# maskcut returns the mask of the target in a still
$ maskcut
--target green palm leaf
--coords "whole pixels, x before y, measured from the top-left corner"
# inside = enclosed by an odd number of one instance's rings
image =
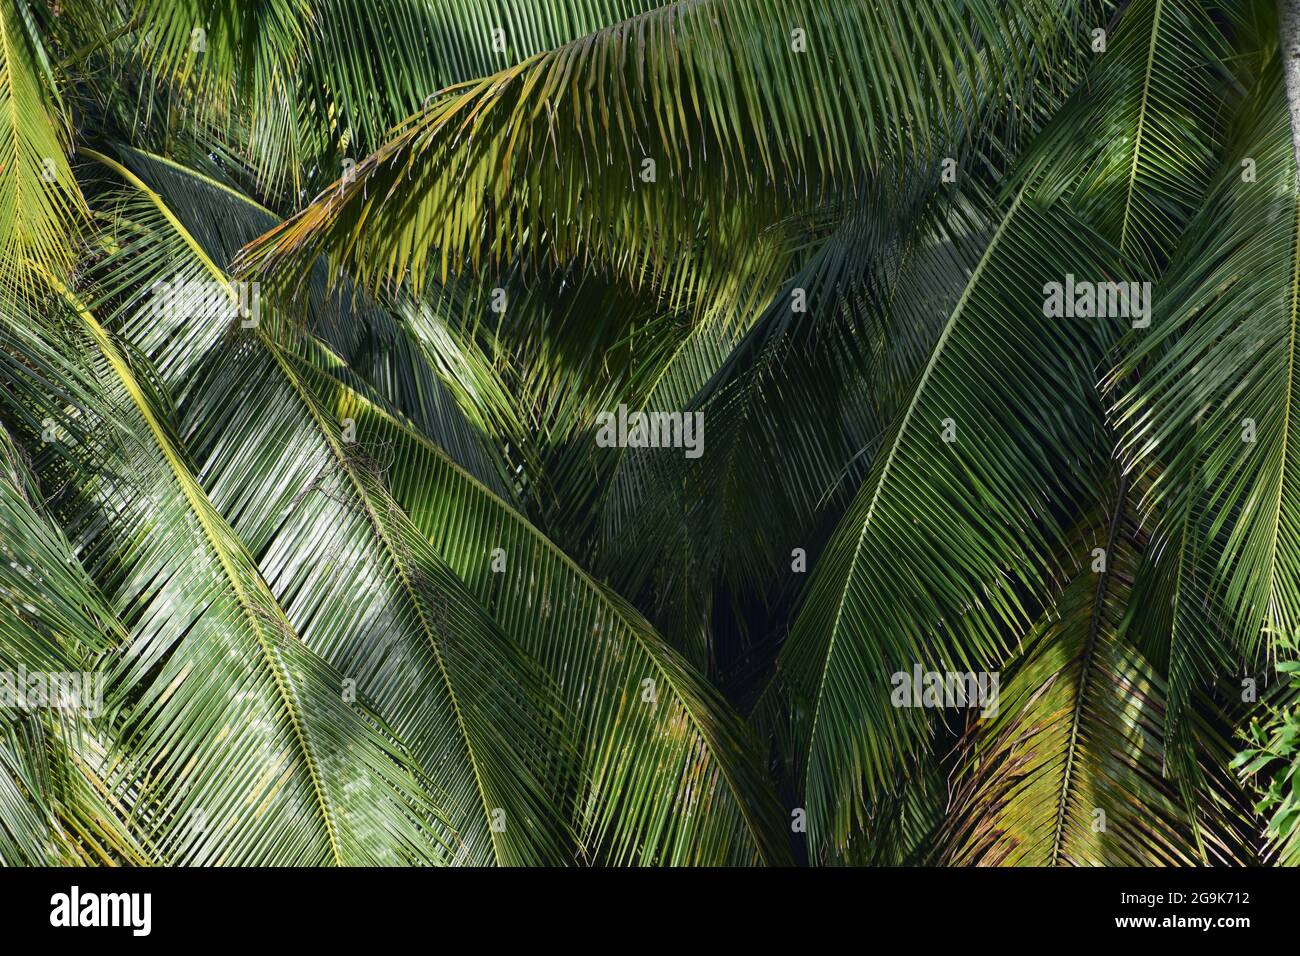
[[[76,329],[65,355],[85,355],[96,376],[122,403],[113,417],[135,424],[128,442],[103,445],[104,464],[124,478],[86,489],[115,510],[116,525],[97,534],[93,524],[81,528],[102,572],[113,575],[111,597],[131,632],[126,650],[110,672],[114,710],[119,714],[119,743],[128,758],[115,773],[114,792],[132,795],[133,822],[152,833],[162,858],[173,863],[291,864],[413,862],[437,860],[440,852],[433,830],[435,811],[417,782],[418,768],[371,714],[343,702],[342,676],[306,648],[273,599],[247,550],[209,502],[150,391],[124,353],[77,297],[50,275],[51,287],[66,303]]]
[[[780,827],[780,810],[754,756],[748,731],[722,699],[667,645],[629,604],[595,582],[516,512],[422,438],[326,374],[304,365],[303,378],[314,382],[328,406],[356,421],[358,434],[386,471],[394,495],[432,544],[511,637],[536,657],[561,687],[581,726],[582,787],[578,826],[588,853],[601,860],[665,864],[783,863],[789,856]],[[495,549],[505,569],[493,571]]]
[[[1003,676],[997,718],[975,722],[941,839],[944,862],[959,865],[1095,865],[1148,866],[1251,862],[1250,825],[1245,802],[1223,770],[1228,747],[1206,724],[1198,728],[1206,776],[1193,801],[1185,801],[1176,782],[1165,776],[1164,725],[1167,713],[1163,682],[1123,632],[1122,624],[1138,557],[1134,537],[1138,532],[1121,496],[1108,529],[1096,528],[1081,543],[1105,549],[1105,571],[1085,570],[1065,587],[1054,604],[1024,640],[1025,652]]]
[[[1135,337],[1117,376],[1149,366],[1115,410],[1125,456],[1154,476],[1148,506],[1165,508],[1169,522],[1182,522],[1188,560],[1196,560],[1186,579],[1195,592],[1187,600],[1199,605],[1206,593],[1227,623],[1239,651],[1250,661],[1279,634],[1292,634],[1300,624],[1300,607],[1292,583],[1300,566],[1300,538],[1296,537],[1297,449],[1292,412],[1298,400],[1294,381],[1298,274],[1295,162],[1280,73],[1274,64],[1257,93],[1240,143],[1218,178],[1161,285],[1150,333]],[[1246,175],[1247,165],[1258,171],[1257,178]]]
[[[857,193],[868,175],[958,144],[988,106],[1020,98],[1039,53],[1061,41],[1060,3],[1040,0],[1011,8],[984,0],[960,4],[850,1],[833,7],[807,0],[675,3],[528,59],[470,84],[437,102],[301,214],[249,248],[248,268],[266,269],[289,258],[302,266],[327,252],[332,268],[341,266],[369,287],[407,278],[418,289],[427,279],[486,262],[501,266],[523,252],[532,260],[599,262],[639,281],[691,285],[704,269],[730,270],[730,283],[756,270],[753,245],[730,242],[743,223],[753,235],[781,220],[797,197],[829,198]]]
[[[525,5],[499,0],[457,0],[440,3],[406,0],[312,0],[320,29],[309,42],[306,69],[312,81],[309,89],[325,92],[317,107],[323,112],[338,111],[341,126],[369,152],[399,121],[419,111],[427,99],[444,88],[484,76],[517,62],[661,5],[658,0],[586,0],[579,4],[557,0],[541,0]]]
[[[68,127],[35,19],[37,12],[24,0],[12,0],[0,14],[0,262],[4,283],[31,291],[37,286],[25,264],[30,260],[42,268],[65,274],[72,268],[74,236],[84,213],[84,203],[67,160]]]
[[[52,675],[75,675],[77,698],[68,701],[75,706],[48,710],[42,701],[27,701],[35,710],[14,709],[17,702],[6,698],[0,716],[0,763],[6,772],[0,775],[0,865],[38,865],[149,860],[124,822],[124,808],[104,792],[103,765],[90,763],[105,752],[91,718],[98,715],[96,658],[120,637],[116,620],[102,595],[81,566],[60,529],[42,509],[37,485],[4,429],[0,427],[0,667],[8,692],[28,693],[32,674],[50,688]]]
[[[1227,42],[1212,13],[1216,4],[1194,0],[1137,0],[1127,5],[1082,84],[1022,160],[1027,168],[1046,169],[1044,189],[1065,191],[1072,208],[1118,248],[1151,270],[1166,262],[1212,178],[1223,136],[1219,116],[1231,86],[1226,65],[1230,57]]]
[[[113,250],[95,266],[94,277],[102,295],[121,298],[117,307],[125,334],[142,348],[177,387],[177,393],[227,331],[223,322],[157,323],[155,304],[160,294],[172,293],[194,315],[213,306],[200,295],[213,279],[212,267],[224,270],[242,245],[278,222],[274,214],[235,189],[162,157],[120,146],[123,164],[142,179],[143,187],[97,197],[96,208],[115,223],[109,243]],[[307,288],[306,323],[387,401],[471,472],[503,494],[507,490],[493,458],[435,371],[439,367],[424,358],[423,342],[409,321],[346,283],[329,293],[323,264],[314,270]],[[191,240],[203,250],[210,264],[193,255]],[[173,216],[182,229],[171,228],[167,216]],[[87,150],[90,158],[104,156]]]
[[[1054,578],[1052,546],[1064,533],[1039,502],[1084,502],[1096,493],[1096,465],[1103,457],[1093,371],[1120,320],[1078,320],[1044,317],[1045,285],[1068,275],[1104,277],[1113,267],[1103,259],[1104,245],[1063,211],[1042,209],[1022,193],[1012,200],[975,267],[904,407],[882,442],[873,466],[816,569],[778,666],[778,677],[790,695],[801,734],[810,839],[841,847],[866,813],[862,794],[873,800],[895,789],[900,760],[925,743],[927,720],[916,710],[889,706],[890,674],[920,664],[926,669],[984,670],[1006,653],[1001,628],[1021,621],[1025,610],[1020,586],[1032,594]]]
[[[188,381],[180,417],[187,448],[198,462],[198,477],[216,507],[257,560],[267,585],[307,647],[334,666],[387,721],[430,774],[442,809],[454,828],[457,862],[524,864],[566,860],[564,829],[547,799],[562,800],[563,792],[549,793],[540,780],[564,761],[557,716],[560,706],[533,663],[506,643],[388,494],[372,465],[351,445],[347,424],[320,407],[290,363],[277,338],[293,339],[291,329],[277,333],[269,304],[256,327],[232,342],[234,286],[160,199],[129,171],[111,164],[163,214],[161,242],[137,242],[133,257],[117,260],[117,268],[132,269],[136,287],[155,287],[138,270],[186,263],[185,275],[203,275],[220,294],[159,313],[130,300],[129,324],[145,333],[136,344],[163,359],[181,343],[202,348],[190,331],[209,332],[202,373]],[[165,381],[180,388],[191,375],[169,362]]]

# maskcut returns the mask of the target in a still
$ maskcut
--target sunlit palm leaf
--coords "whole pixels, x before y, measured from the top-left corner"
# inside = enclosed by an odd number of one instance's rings
[[[435,810],[417,781],[418,769],[372,715],[343,701],[343,677],[305,647],[275,602],[243,545],[209,503],[150,391],[124,353],[73,293],[51,276],[47,277],[76,322],[65,355],[80,356],[122,405],[113,415],[135,426],[128,442],[87,449],[123,478],[99,483],[93,493],[114,511],[113,527],[79,526],[131,634],[127,648],[111,671],[112,707],[119,717],[120,744],[128,758],[115,773],[115,792],[132,795],[132,821],[152,834],[163,859],[175,863],[386,863],[435,861],[442,851],[432,832]]]
[[[123,298],[118,307],[126,334],[153,358],[177,391],[222,339],[228,327],[221,320],[224,295],[214,303],[202,293],[212,289],[214,267],[223,272],[241,246],[279,221],[273,214],[234,189],[161,157],[122,147],[123,163],[146,184],[126,191],[118,202],[114,196],[97,197],[96,208],[112,219],[111,252],[92,272],[101,294]],[[429,362],[424,361],[419,339],[382,305],[345,282],[332,293],[327,291],[323,265],[317,266],[306,289],[305,323],[349,363],[350,368],[462,465],[502,494],[506,491],[496,465]],[[157,306],[168,294],[190,322],[158,323]],[[211,265],[194,256],[186,234],[203,250]],[[183,229],[170,228],[168,216],[173,216]],[[212,321],[201,320],[215,309]]]
[[[202,371],[188,382],[181,414],[183,436],[199,467],[198,480],[256,559],[266,583],[306,645],[337,669],[397,732],[432,778],[440,807],[453,825],[457,862],[554,863],[565,861],[565,834],[551,803],[562,803],[563,788],[548,793],[542,778],[563,779],[564,751],[556,700],[536,666],[506,643],[390,497],[374,467],[355,447],[350,425],[322,409],[296,374],[270,331],[276,324],[269,307],[239,336],[234,287],[206,252],[150,190],[143,195],[165,213],[152,240],[137,241],[135,256],[115,260],[146,288],[138,267],[164,260],[214,289],[216,294],[181,301],[170,308],[128,301],[130,324],[144,333],[137,344],[162,358],[178,343],[209,333]],[[178,385],[192,377],[170,365],[165,380]],[[130,172],[116,167],[134,187],[146,189]]]
[[[1136,562],[1132,508],[1119,498],[1108,527],[1098,527],[1080,541],[1082,556],[1095,544],[1105,555],[1093,555],[1024,641],[1025,651],[1002,675],[997,716],[973,722],[949,817],[939,840],[944,862],[961,865],[1095,865],[1148,866],[1251,862],[1248,805],[1224,771],[1225,744],[1207,725],[1199,728],[1207,777],[1190,805],[1167,773],[1164,746],[1164,683],[1121,631]]]
[[[123,807],[102,791],[101,766],[90,766],[103,751],[91,719],[100,715],[103,675],[95,671],[94,660],[119,638],[117,621],[51,517],[42,511],[38,488],[6,432],[0,427],[0,668],[7,693],[0,715],[0,827],[0,865],[133,861],[146,862],[148,858],[123,822]],[[27,698],[32,674],[47,688],[62,685],[69,699],[53,703]],[[77,682],[55,685],[61,674]],[[8,696],[16,692],[27,706]]]
[[[868,174],[943,144],[951,151],[988,105],[1020,94],[1036,58],[1061,37],[1060,2],[1040,0],[1012,8],[984,0],[960,4],[851,1],[833,6],[810,0],[673,3],[511,66],[435,103],[304,212],[250,248],[249,266],[265,269],[287,259],[309,264],[322,252],[369,286],[408,278],[418,289],[427,278],[484,262],[506,264],[522,251],[565,265],[572,259],[603,262],[627,276],[691,283],[674,271],[731,266],[730,282],[754,269],[752,244],[734,242],[737,227],[746,222],[751,233],[777,222],[796,197],[853,194]]]

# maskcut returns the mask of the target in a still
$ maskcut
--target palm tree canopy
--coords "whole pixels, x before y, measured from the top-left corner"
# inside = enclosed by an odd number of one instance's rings
[[[0,719],[0,863],[226,865],[1175,865],[1291,863],[1298,859],[1296,637],[1300,624],[1300,412],[1295,371],[1300,207],[1287,30],[1272,0],[543,0],[523,5],[496,0],[12,0],[0,14],[0,690],[13,685]],[[28,676],[82,676],[78,700],[35,701]]]

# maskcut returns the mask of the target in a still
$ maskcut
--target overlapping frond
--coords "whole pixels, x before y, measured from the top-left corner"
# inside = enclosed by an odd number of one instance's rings
[[[1096,527],[1078,540],[1081,569],[1023,641],[1024,652],[1002,676],[997,716],[971,724],[947,819],[938,841],[944,863],[960,865],[1086,866],[1091,865],[1148,866],[1251,863],[1249,805],[1226,772],[1224,757],[1230,748],[1204,720],[1197,729],[1205,775],[1190,802],[1170,774],[1165,752],[1165,684],[1122,628],[1137,562],[1135,516],[1122,488],[1114,491],[1109,527]]]
[[[149,858],[123,821],[124,808],[103,790],[101,759],[105,749],[93,720],[102,712],[103,675],[95,668],[99,657],[120,638],[116,618],[51,516],[44,511],[40,492],[19,451],[0,426],[0,695],[0,865],[30,865],[147,862]]]
[[[564,743],[560,706],[535,664],[511,648],[387,493],[372,463],[354,447],[353,427],[323,410],[291,367],[278,338],[293,342],[293,328],[276,323],[268,303],[255,318],[239,316],[235,287],[155,193],[144,194],[165,215],[118,265],[132,270],[135,288],[172,280],[141,281],[140,269],[163,262],[212,291],[168,303],[127,301],[126,324],[143,332],[134,344],[152,358],[164,359],[175,344],[208,335],[201,371],[191,375],[170,363],[163,382],[185,387],[185,401],[178,411],[182,435],[211,501],[256,560],[267,585],[305,645],[338,670],[359,698],[370,702],[410,748],[433,782],[440,808],[451,823],[457,862],[563,863],[567,850],[560,810],[563,788],[548,793],[543,778],[563,779]],[[132,174],[118,167],[134,187],[145,188]]]
[[[1225,623],[1240,654],[1251,660],[1279,634],[1294,634],[1300,625],[1300,596],[1293,585],[1300,573],[1300,539],[1297,535],[1300,469],[1297,435],[1297,288],[1300,282],[1295,161],[1280,72],[1274,65],[1258,91],[1241,138],[1156,292],[1151,329],[1135,334],[1119,374],[1145,367],[1139,381],[1118,402],[1115,418],[1122,435],[1121,450],[1134,466],[1153,476],[1148,505],[1165,508],[1167,537],[1179,544],[1189,565],[1187,602],[1211,605],[1201,616],[1206,626]]]
[[[251,3],[240,0],[132,0],[132,19],[149,63],[158,71],[174,76],[180,84],[192,87],[197,95],[219,101],[228,96],[248,95],[275,82],[290,79],[274,75],[302,54],[303,44],[315,26],[311,0],[260,0]]]
[[[1026,155],[1024,168],[1044,172],[1046,189],[1064,191],[1075,211],[1122,251],[1152,270],[1164,265],[1201,200],[1215,170],[1223,136],[1222,114],[1234,91],[1228,65],[1231,53],[1214,11],[1218,4],[1204,0],[1133,0],[1112,25],[1083,82]]]
[[[356,421],[359,440],[380,461],[397,500],[509,636],[536,657],[561,688],[579,723],[582,765],[578,825],[585,852],[597,861],[666,864],[780,863],[788,859],[778,805],[760,767],[747,729],[722,698],[667,646],[635,609],[590,577],[510,507],[419,436],[322,372],[304,364],[303,378],[315,381],[325,405]]]
[[[522,60],[662,5],[660,0],[535,0],[525,5],[507,0],[460,0],[432,3],[421,0],[311,0],[319,26],[310,40],[305,67],[311,80],[308,90],[322,112],[335,112],[350,144],[362,145],[364,153],[380,144],[393,125],[419,111],[428,100],[447,87],[486,76]]]
[[[869,800],[894,790],[903,757],[925,743],[927,721],[919,710],[892,707],[890,673],[913,668],[980,670],[1003,658],[1006,648],[1003,627],[1021,624],[1025,594],[1040,594],[1056,575],[1051,552],[1063,535],[1056,514],[1096,494],[1097,465],[1104,457],[1094,371],[1121,320],[1048,317],[1044,305],[1048,284],[1072,275],[1100,280],[1116,273],[1101,241],[1062,210],[1043,209],[1021,192],[1001,217],[902,408],[879,446],[871,470],[816,568],[777,669],[793,705],[807,759],[803,777],[812,840],[843,847]]]
[[[1300,187],[1279,59],[1289,54],[1272,0],[136,0],[9,1],[0,14],[0,674],[61,671],[104,681],[102,708],[0,706],[0,864],[756,864],[760,863],[1050,865],[1295,863],[1300,840],[1295,682],[1250,693],[1266,672],[1300,673],[1297,321],[1300,307]],[[619,409],[704,416],[690,453],[610,438],[597,415]],[[917,670],[1001,675],[991,713],[894,697]]]
[[[247,266],[264,272],[291,259],[302,267],[323,253],[370,287],[405,279],[418,288],[429,278],[485,263],[506,264],[522,253],[563,266],[574,259],[601,263],[639,281],[721,267],[734,279],[752,268],[753,244],[733,242],[739,225],[753,236],[778,222],[795,201],[853,194],[874,173],[909,162],[917,152],[949,156],[991,103],[1001,110],[1024,95],[1026,79],[1071,24],[1057,1],[1041,0],[1009,7],[996,3],[882,3],[853,0],[832,6],[810,0],[676,3],[612,26],[471,83],[438,101],[299,215],[249,248]]]
[[[124,649],[108,668],[111,712],[121,758],[112,773],[112,792],[130,796],[132,824],[151,834],[161,860],[173,863],[342,864],[435,862],[443,854],[434,829],[437,810],[420,784],[421,770],[373,714],[343,698],[343,676],[305,646],[273,599],[248,552],[201,488],[148,379],[75,294],[53,276],[46,277],[65,308],[69,331],[50,333],[70,362],[85,365],[120,405],[108,419],[131,427],[131,435],[82,449],[73,495],[65,507],[90,564],[130,634]],[[109,526],[96,518],[102,508],[114,516]]]
[[[279,221],[273,214],[237,190],[164,158],[122,147],[122,167],[140,178],[142,184],[96,198],[95,207],[113,225],[103,231],[108,252],[91,271],[101,295],[122,299],[117,308],[125,333],[155,360],[180,398],[190,375],[227,332],[228,299],[214,292],[214,268],[223,274],[241,246]],[[302,307],[304,325],[322,338],[372,388],[468,470],[500,492],[505,490],[496,464],[423,353],[420,339],[389,309],[345,282],[328,291],[322,263],[313,272]],[[158,309],[168,303],[190,321],[158,323]],[[187,234],[203,250],[209,264],[194,255]],[[116,165],[116,160],[91,151],[87,155]],[[174,217],[181,229],[172,228],[168,217]]]

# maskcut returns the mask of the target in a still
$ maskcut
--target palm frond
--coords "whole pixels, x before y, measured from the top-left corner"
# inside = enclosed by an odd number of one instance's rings
[[[126,649],[110,669],[110,703],[122,759],[112,777],[114,794],[131,794],[132,823],[152,833],[161,858],[173,863],[385,863],[438,861],[443,853],[433,829],[437,811],[418,782],[419,768],[372,714],[343,700],[343,676],[306,648],[267,589],[250,555],[202,490],[146,380],[80,299],[53,275],[46,278],[65,306],[72,329],[62,335],[67,356],[81,356],[122,405],[112,418],[133,424],[132,440],[84,450],[107,460],[80,473],[102,477],[82,490],[112,509],[116,524],[106,529],[86,521],[77,526],[96,572],[112,583],[109,595],[130,633]]]
[[[899,761],[924,743],[927,720],[918,710],[890,706],[890,673],[913,668],[983,670],[1005,655],[1003,628],[1023,623],[1024,595],[1037,593],[1056,576],[1052,551],[1065,534],[1053,512],[1068,502],[1088,501],[1097,491],[1097,468],[1105,456],[1093,370],[1119,330],[1117,319],[1085,320],[1045,317],[1046,284],[1072,275],[1102,278],[1115,273],[1102,241],[1060,209],[1041,209],[1023,191],[1008,205],[899,414],[880,445],[870,472],[818,563],[778,665],[778,677],[792,701],[808,761],[803,769],[811,840],[841,847],[865,814],[863,795],[872,800],[895,789]]]
[[[1083,556],[1093,543],[1104,549],[1104,571],[1085,566],[1023,641],[1025,651],[1003,676],[996,718],[972,722],[949,815],[940,838],[944,862],[957,865],[1144,866],[1252,863],[1249,805],[1225,772],[1221,754],[1228,746],[1205,724],[1198,728],[1205,775],[1192,801],[1185,800],[1177,782],[1166,775],[1164,682],[1124,634],[1122,625],[1138,560],[1135,519],[1121,483],[1108,527],[1093,528],[1079,540]]]
[[[595,581],[518,514],[421,437],[327,375],[304,365],[303,377],[314,382],[327,406],[356,421],[358,436],[384,468],[394,495],[432,544],[514,641],[534,655],[559,685],[579,723],[583,767],[577,826],[586,852],[599,861],[668,864],[782,863],[789,859],[779,807],[757,761],[747,728],[714,690],[667,645],[629,604]]]
[[[1300,624],[1300,609],[1293,583],[1300,568],[1300,539],[1295,535],[1298,470],[1294,415],[1298,395],[1295,383],[1298,255],[1295,161],[1279,70],[1274,63],[1256,94],[1242,138],[1218,177],[1159,288],[1150,331],[1136,333],[1116,376],[1144,369],[1138,382],[1119,401],[1114,416],[1122,436],[1121,451],[1135,468],[1152,476],[1148,507],[1164,507],[1166,525],[1180,521],[1187,530],[1169,532],[1197,562],[1187,576],[1189,601],[1200,605],[1207,594],[1221,611],[1240,655],[1252,661],[1281,634],[1292,634]]]
[[[589,0],[577,5],[565,0],[540,0],[523,6],[506,0],[457,0],[439,3],[410,0],[312,0],[319,28],[309,40],[305,66],[316,108],[325,114],[336,113],[348,139],[347,146],[360,145],[364,154],[380,144],[393,125],[419,111],[427,100],[447,87],[473,80],[661,5],[659,0]]]
[[[224,273],[240,247],[279,221],[275,215],[238,190],[165,158],[121,146],[122,164],[91,150],[85,155],[109,161],[139,178],[125,192],[96,196],[95,208],[115,223],[107,233],[111,249],[90,273],[103,295],[123,298],[117,308],[125,334],[151,356],[173,383],[183,383],[221,340],[226,327],[220,319],[223,297],[208,302],[200,292],[213,282],[212,266]],[[303,307],[305,323],[394,409],[402,414],[469,471],[501,493],[507,493],[498,465],[442,381],[399,305],[386,306],[345,282],[330,292],[322,263],[313,272]],[[156,323],[156,303],[167,294],[192,320],[181,324]],[[212,267],[194,255],[186,235],[202,250]],[[199,318],[200,310],[215,308],[217,313],[210,322]],[[168,217],[173,216],[183,229],[170,228]]]
[[[0,11],[0,271],[6,284],[33,293],[39,284],[29,273],[27,262],[65,276],[72,269],[76,230],[84,215],[84,203],[67,159],[69,127],[35,20],[35,13],[26,0],[13,0]]]
[[[558,716],[560,705],[534,663],[508,645],[388,494],[372,464],[352,446],[347,423],[325,412],[293,370],[279,340],[293,341],[291,326],[278,332],[268,304],[250,331],[238,335],[234,286],[155,193],[122,167],[116,167],[163,215],[164,224],[137,241],[134,256],[115,260],[141,288],[139,269],[163,261],[192,278],[202,276],[217,294],[158,311],[128,300],[128,323],[144,333],[133,343],[151,358],[163,359],[206,332],[208,339],[200,375],[165,363],[164,383],[184,390],[185,400],[178,411],[182,436],[212,503],[257,560],[266,584],[306,646],[350,680],[357,695],[376,707],[432,778],[442,811],[452,824],[458,862],[563,863],[568,852],[559,813],[548,805],[562,802],[563,792],[549,793],[539,780],[565,760]]]
[[[1136,0],[1125,7],[1083,83],[1021,160],[1027,170],[1045,170],[1044,190],[1065,192],[1073,209],[1112,243],[1151,271],[1166,263],[1212,179],[1224,135],[1222,115],[1235,92],[1228,65],[1232,52],[1215,16],[1216,3],[1199,0]]]
[[[81,565],[58,526],[43,508],[39,490],[16,446],[0,426],[0,674],[6,697],[0,710],[0,763],[5,769],[0,786],[0,865],[31,865],[134,862],[148,862],[149,856],[126,825],[124,808],[106,792],[101,775],[106,765],[89,763],[105,751],[94,723],[102,703],[102,673],[96,669],[96,660],[121,638],[116,617]],[[36,677],[39,699],[29,697]]]
[[[675,3],[600,31],[470,83],[432,105],[302,213],[248,248],[246,266],[264,272],[290,258],[300,266],[323,254],[371,288],[406,279],[418,290],[426,279],[484,263],[506,264],[522,254],[563,267],[573,260],[603,263],[623,275],[658,284],[683,269],[731,269],[731,282],[753,270],[753,246],[729,241],[742,221],[752,236],[780,221],[798,196],[824,200],[856,193],[870,174],[900,168],[917,153],[951,155],[991,103],[1001,110],[1024,97],[1026,82],[1047,49],[1066,44],[1061,2],[1038,0],[1011,8],[985,0],[960,4],[849,1],[832,7],[812,0],[738,0],[728,3]]]

